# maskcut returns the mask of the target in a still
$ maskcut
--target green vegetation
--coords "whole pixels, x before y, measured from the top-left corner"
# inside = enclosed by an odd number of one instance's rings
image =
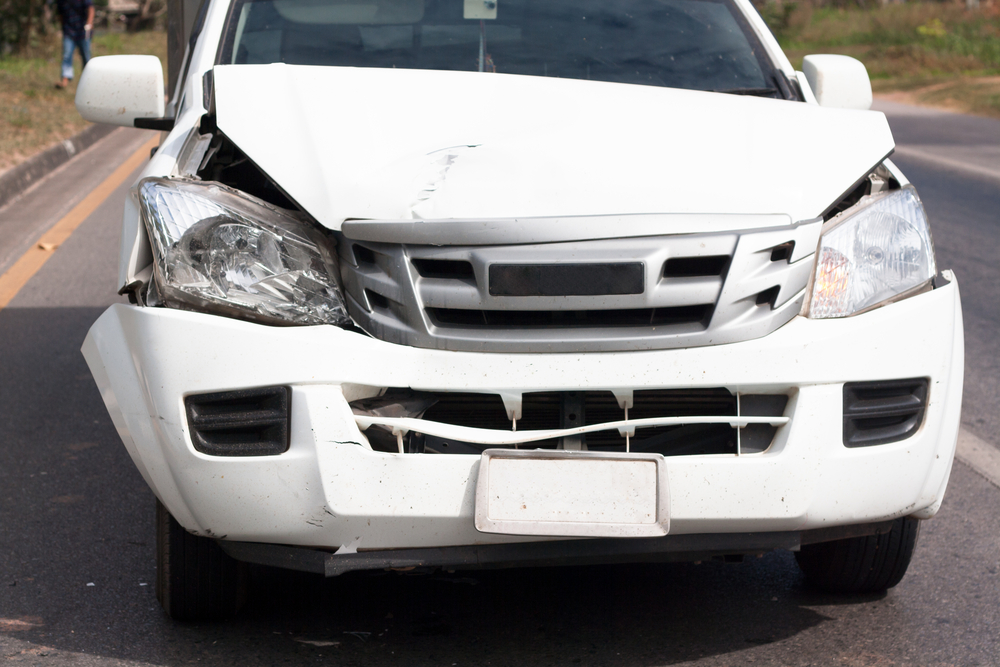
[[[800,67],[802,58],[811,53],[839,53],[859,58],[868,68],[876,93],[901,101],[945,107],[1000,118],[1000,1],[984,0],[982,9],[967,11],[963,4],[919,1],[861,8],[865,0],[854,0],[848,8],[845,0],[771,0],[759,8],[796,67]],[[81,130],[87,124],[78,115],[73,104],[75,84],[65,91],[53,88],[59,72],[60,48],[58,29],[42,29],[44,22],[37,22],[31,37],[17,55],[0,56],[0,172]],[[164,32],[108,32],[94,37],[93,55],[133,53],[158,55],[165,63],[166,37]],[[11,0],[0,0],[5,7]],[[844,7],[831,6],[840,1]]]
[[[799,67],[804,56],[813,53],[838,53],[858,58],[867,66],[876,94],[888,94],[901,101],[933,105],[1000,117],[1000,8],[994,3],[976,10],[966,10],[964,3],[914,2],[865,8],[853,7],[815,7],[807,1],[767,4],[761,10],[794,65]]]
[[[77,75],[70,87],[64,90],[55,89],[54,84],[59,78],[61,55],[60,35],[57,31],[46,38],[39,38],[20,56],[0,56],[0,172],[12,167],[30,156],[75,134],[88,125],[77,113],[74,104],[76,82],[79,78],[80,64],[79,54],[75,56]],[[116,54],[149,54],[158,56],[165,65],[166,59],[166,33],[161,31],[132,33],[111,32],[96,35],[92,44],[93,56]]]

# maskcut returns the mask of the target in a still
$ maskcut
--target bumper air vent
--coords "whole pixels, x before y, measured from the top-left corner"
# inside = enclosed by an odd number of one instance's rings
[[[291,393],[289,387],[268,387],[263,388],[193,395],[185,398],[185,405],[192,442],[197,451],[214,456],[263,456],[280,454],[288,450],[290,438],[290,413]]]
[[[844,413],[843,442],[846,447],[860,447],[892,443],[908,438],[917,431],[922,422],[927,403],[928,391],[928,381],[925,377],[901,380],[845,383],[844,388]]]

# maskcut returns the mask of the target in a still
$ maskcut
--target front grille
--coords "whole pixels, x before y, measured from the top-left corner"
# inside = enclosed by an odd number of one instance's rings
[[[260,456],[280,454],[288,450],[290,439],[290,390],[287,386],[261,388],[194,395],[185,397],[185,405],[192,442],[197,451],[214,456]]]
[[[925,377],[899,380],[845,383],[844,388],[844,408],[843,441],[846,447],[860,447],[892,443],[908,438],[920,428],[926,408],[928,395],[928,381]]]
[[[738,409],[741,414],[755,416],[782,416],[787,402],[787,395],[741,395],[739,408],[736,396],[723,388],[710,389],[683,389],[641,390],[633,392],[633,404],[628,413],[629,419],[698,416],[736,416]],[[521,395],[522,413],[516,424],[517,431],[536,431],[614,422],[624,419],[624,411],[611,391],[571,391],[567,392],[532,392]],[[658,453],[668,456],[704,454],[736,454],[738,432],[727,424],[687,424],[638,429],[630,439],[629,451]],[[419,392],[420,400],[434,405],[419,413],[424,420],[466,427],[508,431],[514,428],[500,395],[456,392]],[[406,451],[410,453],[445,454],[479,454],[492,446],[458,441],[412,432],[407,435]],[[576,447],[596,451],[626,451],[625,437],[614,429],[577,436]],[[765,451],[770,445],[777,428],[764,424],[752,424],[740,432],[740,451],[745,454]],[[372,426],[365,432],[373,448],[389,452],[398,452],[397,440],[387,430]],[[408,390],[391,389],[376,401],[383,403],[405,403],[415,395]],[[567,443],[552,439],[522,445],[527,448],[555,449],[567,447]],[[370,399],[351,404],[359,413],[372,409]]]
[[[412,245],[338,237],[341,270],[349,313],[359,326],[379,339],[410,346],[442,349],[507,352],[545,352],[661,349],[736,342],[766,335],[791,319],[800,309],[821,222],[740,231],[509,245]]]

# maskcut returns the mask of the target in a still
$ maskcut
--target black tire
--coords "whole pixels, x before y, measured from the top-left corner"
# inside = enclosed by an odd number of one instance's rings
[[[234,616],[245,601],[247,588],[247,567],[224,553],[214,540],[190,534],[178,523],[161,503],[157,501],[156,527],[157,531],[157,573],[156,596],[164,610],[172,619],[187,621],[220,620]]]
[[[904,576],[914,551],[919,529],[919,521],[911,518],[901,518],[894,521],[892,528],[888,533],[840,540],[803,546],[796,554],[796,559],[808,582],[816,587],[829,592],[847,594],[868,594],[882,592],[898,584]]]

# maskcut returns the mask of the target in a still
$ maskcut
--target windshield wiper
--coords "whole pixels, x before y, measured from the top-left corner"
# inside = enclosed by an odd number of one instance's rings
[[[736,88],[712,90],[712,92],[741,95],[768,97],[780,94],[780,92],[777,88],[769,87],[748,87],[744,88]]]

